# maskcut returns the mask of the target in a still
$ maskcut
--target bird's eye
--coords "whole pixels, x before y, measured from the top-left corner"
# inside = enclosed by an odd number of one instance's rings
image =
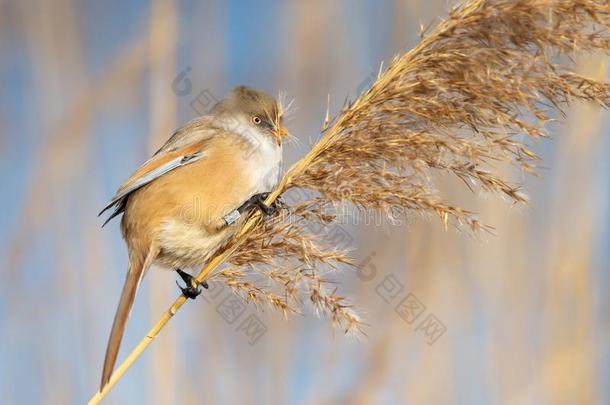
[[[253,116],[252,118],[252,122],[256,125],[260,125],[262,121],[260,117],[258,116]]]

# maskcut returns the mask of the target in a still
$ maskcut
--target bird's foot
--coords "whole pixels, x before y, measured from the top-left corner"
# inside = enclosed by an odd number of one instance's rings
[[[188,298],[193,299],[200,295],[202,291],[201,287],[208,289],[209,287],[206,281],[199,283],[194,277],[180,269],[175,269],[178,274],[186,284],[185,288],[181,286],[176,280],[176,283],[182,292],[183,295]]]
[[[284,203],[281,199],[281,197],[279,197],[269,205],[265,204],[265,200],[266,200],[270,193],[266,192],[264,193],[259,193],[254,195],[238,208],[238,211],[241,213],[251,208],[256,207],[262,211],[266,216],[272,216],[277,213]]]

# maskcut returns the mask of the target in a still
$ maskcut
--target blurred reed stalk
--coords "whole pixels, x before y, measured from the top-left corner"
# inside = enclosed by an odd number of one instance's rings
[[[169,87],[164,85],[172,80],[176,76],[175,67],[175,61],[177,57],[178,25],[178,7],[175,1],[156,0],[151,3],[150,26],[148,45],[148,54],[150,70],[149,81],[150,95],[150,124],[149,149],[162,142],[167,133],[171,133],[176,126],[176,102]],[[152,352],[152,363],[149,371],[150,379],[150,404],[162,404],[173,403],[178,381],[176,370],[181,368],[178,360],[177,351],[176,333],[172,332],[165,335],[167,350]],[[156,317],[165,305],[162,297],[166,297],[171,287],[168,283],[162,283],[157,280],[151,280],[149,300],[150,313]]]
[[[199,283],[207,279],[221,281],[250,301],[277,309],[285,314],[299,311],[305,295],[316,311],[327,315],[347,333],[362,331],[362,322],[349,303],[337,293],[327,276],[334,271],[352,263],[347,254],[312,231],[313,226],[330,227],[337,219],[337,208],[346,202],[362,210],[382,212],[391,217],[396,208],[415,214],[438,216],[444,224],[471,232],[492,228],[481,223],[473,213],[441,198],[435,187],[435,179],[444,174],[455,176],[471,189],[497,194],[514,203],[527,202],[518,184],[511,184],[496,166],[503,162],[529,173],[535,173],[539,159],[518,136],[527,135],[526,140],[546,137],[545,124],[571,100],[585,100],[607,108],[610,100],[610,85],[575,73],[570,57],[574,51],[609,53],[610,5],[602,0],[471,0],[452,8],[448,18],[423,38],[417,47],[392,61],[386,70],[381,70],[372,86],[352,103],[348,102],[335,118],[326,117],[320,140],[306,156],[291,167],[265,203],[270,204],[286,191],[295,188],[309,191],[311,196],[296,204],[284,206],[279,215],[265,219],[255,211],[232,240],[203,268],[196,278]],[[114,373],[106,387],[92,398],[90,403],[98,403],[133,363],[186,301],[181,295]],[[212,274],[225,261],[229,266]]]

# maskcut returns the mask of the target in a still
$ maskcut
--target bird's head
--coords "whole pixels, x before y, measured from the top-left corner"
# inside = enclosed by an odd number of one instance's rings
[[[282,107],[273,97],[262,91],[245,86],[238,86],[231,91],[227,98],[221,101],[212,109],[212,113],[225,119],[229,117],[235,118],[237,122],[244,123],[251,128],[261,132],[271,137],[279,145],[290,135],[283,124],[284,112]]]

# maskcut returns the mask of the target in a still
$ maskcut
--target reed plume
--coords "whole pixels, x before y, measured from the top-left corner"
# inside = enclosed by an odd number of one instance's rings
[[[362,210],[378,210],[390,216],[405,209],[408,214],[434,214],[446,225],[450,223],[474,232],[487,228],[468,210],[443,200],[433,182],[440,174],[449,173],[462,180],[468,187],[502,195],[511,203],[525,203],[526,199],[518,184],[511,184],[498,170],[498,162],[506,162],[527,173],[535,173],[539,158],[527,145],[527,140],[546,137],[545,124],[572,99],[589,101],[607,107],[610,99],[610,86],[575,74],[569,56],[575,51],[608,51],[610,47],[608,31],[610,7],[607,1],[579,0],[475,0],[456,6],[439,26],[425,37],[415,49],[393,60],[385,71],[381,71],[373,85],[352,103],[348,103],[337,117],[325,120],[322,138],[309,154],[289,170],[279,189],[282,193],[292,188],[307,189],[311,198],[294,206],[287,206],[279,217],[259,222],[228,260],[233,266],[214,274],[211,279],[220,279],[248,299],[269,304],[285,312],[299,305],[299,291],[303,291],[318,311],[329,314],[334,322],[349,332],[360,328],[360,319],[344,299],[338,296],[325,276],[343,264],[351,264],[347,252],[325,243],[313,229],[331,226],[337,219],[336,207],[349,202]],[[246,280],[254,272],[265,286]],[[270,286],[280,287],[280,293],[273,292]]]
[[[525,203],[526,199],[518,184],[510,183],[498,168],[501,163],[512,165],[527,173],[535,173],[540,158],[527,146],[530,140],[546,137],[545,124],[562,112],[562,108],[572,100],[590,101],[606,108],[610,100],[610,85],[577,75],[570,57],[576,51],[609,53],[610,4],[607,0],[470,0],[454,7],[447,18],[429,33],[423,32],[419,46],[394,59],[369,88],[352,102],[348,102],[336,117],[325,119],[320,139],[306,156],[291,167],[267,202],[292,189],[307,190],[308,198],[297,203],[285,203],[278,216],[265,219],[256,211],[228,245],[223,248],[197,276],[198,281],[222,282],[247,299],[288,313],[300,311],[304,298],[346,332],[361,331],[363,322],[346,299],[338,295],[331,276],[334,271],[353,264],[346,251],[324,240],[315,229],[332,226],[337,220],[337,206],[347,203],[362,209],[390,214],[398,208],[412,215],[435,215],[445,224],[475,232],[489,228],[480,222],[472,212],[441,198],[435,183],[439,176],[448,173],[463,181],[470,188],[504,196],[509,202]],[[96,404],[124,373],[187,299],[181,295],[118,369],[107,387],[91,401]],[[218,270],[223,261],[229,266]]]

